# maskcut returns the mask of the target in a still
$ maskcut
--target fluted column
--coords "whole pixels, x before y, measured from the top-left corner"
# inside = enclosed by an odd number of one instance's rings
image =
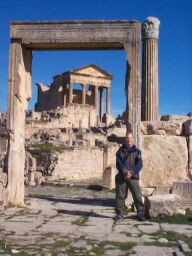
[[[140,85],[140,48],[141,50],[140,43],[140,34],[138,34],[137,37],[137,42],[135,43],[124,42],[124,47],[126,51],[126,57],[127,61],[126,70],[125,84],[126,102],[126,119],[127,131],[132,131],[134,135],[134,139],[135,145],[140,148],[140,130],[141,110],[141,106]]]
[[[73,97],[73,84],[70,83],[69,86],[69,104],[72,103]]]
[[[110,115],[110,89],[108,86],[106,94],[106,114],[109,115]]]
[[[86,85],[84,84],[80,85],[82,86],[82,104],[84,104],[85,106],[86,102]]]
[[[97,114],[98,112],[98,88],[99,87],[95,86],[94,91],[94,97],[95,95],[94,100],[94,104]]]
[[[156,121],[159,119],[158,104],[158,44],[159,28],[160,22],[157,18],[153,17],[148,17],[143,24],[142,29],[143,50],[142,63],[142,121]]]
[[[100,121],[102,121],[103,113],[103,88],[100,88]]]

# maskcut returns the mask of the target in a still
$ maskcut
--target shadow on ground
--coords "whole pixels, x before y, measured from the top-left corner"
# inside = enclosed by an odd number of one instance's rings
[[[92,199],[88,198],[68,199],[64,198],[50,196],[40,195],[29,195],[29,197],[34,198],[44,199],[49,201],[56,202],[60,202],[74,204],[84,205],[97,206],[114,207],[115,205],[115,199],[105,198],[96,198]]]
[[[112,217],[104,215],[88,211],[71,210],[66,210],[65,209],[61,210],[57,210],[58,213],[69,215],[85,217],[86,216],[92,217],[103,218],[108,218],[112,219],[110,218]]]

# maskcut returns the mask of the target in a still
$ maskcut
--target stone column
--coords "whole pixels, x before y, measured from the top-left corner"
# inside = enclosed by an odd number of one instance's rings
[[[157,18],[153,17],[148,17],[144,23],[143,22],[142,31],[143,48],[142,65],[142,121],[155,121],[159,120],[158,103],[158,44],[159,28],[160,22]]]
[[[69,85],[69,104],[72,103],[73,97],[73,85],[71,82]]]
[[[125,42],[124,47],[126,51],[126,59],[127,59],[125,83],[126,103],[126,113],[127,131],[132,131],[134,135],[135,140],[134,138],[135,143],[139,148],[140,144],[140,130],[141,110],[141,106],[140,85],[140,51],[141,35],[139,32],[136,36],[136,42],[134,43],[129,43]]]
[[[63,86],[63,106],[66,107],[67,105],[67,86],[65,83]]]
[[[109,115],[110,115],[110,87],[106,88],[107,92],[106,90],[106,114]]]
[[[189,120],[187,120],[187,121],[183,123],[183,135],[185,135],[186,136],[188,152],[188,177],[189,177],[191,181],[192,179],[192,114],[190,111],[189,116]]]
[[[98,112],[98,86],[95,86],[94,91],[94,104],[96,111],[97,114]]]
[[[82,104],[84,104],[85,106],[86,102],[86,85],[84,84],[80,85],[82,86]]]
[[[20,206],[24,206],[24,177],[25,155],[25,111],[28,105],[28,101],[31,97],[31,70],[32,54],[31,50],[27,49],[17,42],[12,41],[10,47],[9,79],[9,84],[7,120],[8,142],[7,162],[8,174],[8,182],[7,186],[5,190],[4,199],[4,205]]]
[[[103,111],[103,89],[101,86],[100,91],[100,120],[102,123]]]

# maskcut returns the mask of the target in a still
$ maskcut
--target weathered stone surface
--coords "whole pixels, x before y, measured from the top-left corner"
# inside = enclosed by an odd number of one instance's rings
[[[151,17],[149,16],[144,22],[142,26],[142,34],[143,40],[146,39],[158,39],[159,35],[159,29],[160,23],[159,19],[155,17]]]
[[[115,177],[118,171],[117,170],[114,166],[110,166],[108,167],[104,170],[103,177],[103,186],[108,188],[111,189],[115,188]]]
[[[158,215],[167,216],[171,216],[177,213],[181,205],[181,200],[179,195],[173,194],[166,194],[164,195],[157,195],[149,196],[146,200],[145,202],[147,214],[150,216],[148,217],[157,217]]]
[[[35,172],[34,175],[34,181],[36,185],[41,185],[44,181],[45,180],[44,177],[43,177],[41,172]]]
[[[147,135],[181,135],[182,131],[182,122],[180,121],[160,121],[150,122],[144,121],[142,122],[141,123],[141,130],[142,134]]]
[[[184,122],[188,120],[190,118],[186,115],[181,116],[183,115],[162,115],[161,118],[162,121],[174,121],[172,122],[177,121],[179,121]]]
[[[164,185],[172,187],[173,182],[185,180],[187,175],[186,170],[188,162],[188,156],[186,139],[184,137],[172,136],[167,137],[159,135],[147,135],[141,137],[142,141],[142,147],[141,145],[142,152],[143,164],[144,164],[143,168],[141,172],[141,181],[142,187],[155,187],[159,185]]]
[[[188,141],[188,150],[189,164],[188,173],[189,171],[189,177],[192,181],[192,135],[190,135]]]
[[[142,68],[142,101],[141,116],[143,121],[155,121],[159,120],[158,103],[158,38],[160,21],[154,17],[148,17],[145,21],[142,26],[143,51]]]
[[[102,178],[103,176],[103,149],[97,148],[93,149],[79,149],[67,150],[67,149],[62,153],[58,155],[58,162],[55,167],[54,171],[52,172],[52,176],[55,178],[71,180],[82,180],[92,178]]]
[[[169,194],[169,187],[164,185],[159,185],[161,186],[157,186],[154,191],[153,195],[158,195]]]
[[[143,187],[142,190],[142,195],[145,196],[151,196],[154,192],[155,188],[147,188]]]
[[[190,118],[183,123],[183,128],[182,126],[183,130],[183,135],[187,137],[191,135],[192,135],[192,118]]]
[[[41,117],[37,116],[32,113],[31,112],[31,116],[28,115],[27,120],[27,127],[46,128],[64,128],[62,127],[69,128],[82,128],[80,129],[86,128],[93,127],[97,126],[97,113],[94,107],[95,106],[88,105],[76,104],[68,104],[67,108],[58,108],[54,110],[46,111],[41,112]]]
[[[173,184],[172,193],[179,195],[181,199],[181,207],[184,209],[191,208],[192,210],[192,181],[187,181],[185,182],[174,182]]]
[[[128,195],[126,199],[125,200],[125,206],[129,209],[131,209],[133,206],[133,201],[134,203],[131,191],[128,189]]]

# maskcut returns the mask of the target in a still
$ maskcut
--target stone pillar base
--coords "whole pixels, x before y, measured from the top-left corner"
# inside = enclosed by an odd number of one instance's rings
[[[117,171],[115,167],[113,166],[109,166],[104,170],[103,177],[103,186],[108,188],[109,189],[114,189],[115,187],[115,177],[117,173]]]

